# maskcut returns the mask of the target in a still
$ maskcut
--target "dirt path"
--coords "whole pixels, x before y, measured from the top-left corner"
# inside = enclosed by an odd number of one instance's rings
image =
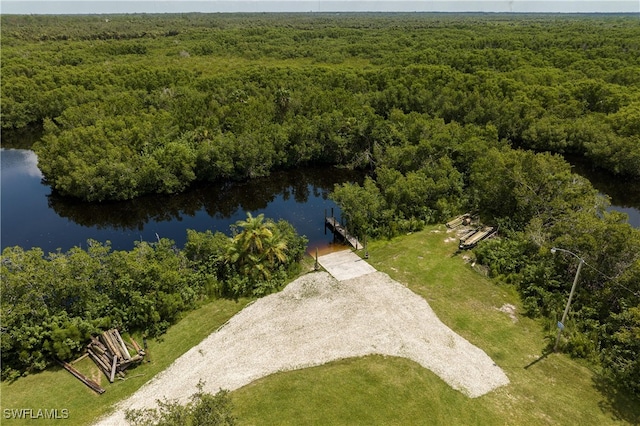
[[[129,408],[153,407],[158,398],[177,399],[184,403],[195,390],[199,380],[205,381],[205,391],[215,393],[221,388],[233,390],[273,373],[321,365],[334,360],[376,354],[409,358],[432,371],[454,388],[473,398],[480,396],[510,382],[505,374],[483,351],[456,334],[439,320],[426,301],[383,273],[376,271],[340,282],[324,271],[305,275],[290,284],[282,291],[263,298],[250,305],[229,320],[227,324],[177,360],[128,399],[119,404],[113,414],[99,421],[100,425],[124,425],[124,411]]]

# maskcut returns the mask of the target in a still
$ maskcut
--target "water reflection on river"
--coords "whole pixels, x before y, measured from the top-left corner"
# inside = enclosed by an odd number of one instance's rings
[[[625,213],[629,216],[629,223],[636,228],[640,228],[640,180],[636,179],[624,179],[613,175],[605,171],[593,167],[580,157],[567,155],[565,158],[572,166],[573,172],[587,178],[598,191],[609,196],[611,200],[611,210],[619,211]]]
[[[363,175],[345,170],[326,168],[309,169],[275,173],[270,177],[249,182],[202,185],[182,194],[167,196],[147,196],[132,201],[95,204],[76,201],[54,195],[48,186],[44,185],[35,154],[28,149],[1,149],[1,248],[17,245],[27,248],[38,245],[46,252],[61,249],[65,251],[74,246],[85,246],[87,239],[111,241],[113,249],[131,249],[135,240],[154,241],[158,236],[173,239],[179,247],[185,243],[187,229],[229,232],[229,226],[246,217],[246,212],[289,221],[310,240],[310,248],[325,247],[332,241],[332,236],[324,234],[323,211],[334,209],[339,215],[339,208],[327,197],[335,184],[350,181],[362,182]],[[640,229],[640,182],[622,182],[605,174],[596,172],[576,161],[571,161],[577,172],[589,178],[597,189],[611,197],[613,209],[627,213],[631,224]]]
[[[251,181],[201,186],[182,194],[144,197],[132,201],[97,204],[75,201],[52,194],[49,187],[41,183],[41,174],[37,167],[37,160],[33,151],[16,149],[2,149],[2,247],[17,245],[27,248],[38,245],[46,252],[61,249],[65,251],[76,245],[85,246],[88,238],[111,242],[114,249],[132,249],[135,240],[154,241],[158,236],[173,239],[179,247],[185,243],[186,229],[222,231],[229,234],[229,226],[246,217],[246,212],[289,221],[310,240],[310,248],[327,246],[333,237],[324,233],[324,211],[334,209],[339,215],[339,208],[327,197],[335,184],[350,181],[360,181],[364,178],[360,173],[330,168],[316,168],[274,173],[270,177]]]

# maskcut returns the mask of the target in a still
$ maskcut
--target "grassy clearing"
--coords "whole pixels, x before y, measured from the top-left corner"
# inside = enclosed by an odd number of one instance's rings
[[[35,414],[38,409],[57,410],[68,409],[69,418],[65,420],[52,420],[38,419],[37,425],[56,424],[82,425],[90,423],[107,412],[111,405],[125,398],[133,393],[152,377],[166,368],[178,357],[197,344],[245,306],[248,300],[236,302],[225,300],[217,300],[189,313],[177,324],[172,327],[159,339],[148,339],[148,361],[133,369],[128,370],[127,379],[110,384],[106,378],[89,359],[85,359],[76,365],[82,372],[100,383],[107,391],[101,395],[96,394],[60,367],[55,367],[40,373],[21,378],[12,383],[2,382],[1,387],[2,424],[33,424],[35,420],[14,420],[5,418],[5,409],[33,409]],[[142,339],[136,336],[141,344]]]
[[[233,393],[234,404],[241,424],[269,425],[282,424],[333,425],[339,424],[360,425],[382,424],[387,425],[430,424],[475,424],[479,413],[483,419],[500,420],[477,401],[467,398],[447,385],[433,373],[406,359],[376,356],[338,361],[325,366],[311,368],[294,372],[282,373],[257,381]]]
[[[444,226],[436,226],[421,232],[388,241],[373,242],[369,248],[371,264],[424,297],[445,324],[482,349],[505,371],[511,381],[509,385],[477,399],[470,399],[452,389],[431,372],[408,360],[377,356],[339,361],[321,367],[272,375],[232,393],[240,424],[429,424],[436,425],[469,424],[483,425],[516,424],[538,425],[557,424],[565,425],[576,424],[593,425],[637,423],[640,419],[640,403],[597,391],[593,373],[588,367],[561,354],[552,354],[540,359],[547,341],[541,323],[522,316],[520,299],[512,288],[497,285],[476,272],[462,257],[470,253],[456,253],[457,240],[444,241],[449,237]],[[516,322],[498,308],[510,303],[516,307]]]

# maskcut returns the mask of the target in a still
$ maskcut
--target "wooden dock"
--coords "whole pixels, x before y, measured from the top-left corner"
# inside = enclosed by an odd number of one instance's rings
[[[334,217],[325,217],[325,226],[327,226],[331,229],[333,233],[339,235],[343,240],[347,242],[358,251],[364,247],[360,243],[357,238],[347,232],[346,228],[341,225]]]

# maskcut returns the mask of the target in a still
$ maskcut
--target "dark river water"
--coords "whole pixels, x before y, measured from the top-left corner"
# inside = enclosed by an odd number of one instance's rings
[[[636,228],[640,228],[640,180],[636,179],[623,179],[615,176],[603,170],[594,168],[581,158],[573,156],[566,156],[565,158],[572,166],[573,172],[581,175],[587,178],[598,191],[609,196],[611,200],[611,209],[625,213],[629,216],[629,223]]]
[[[229,234],[231,225],[246,217],[246,211],[256,215],[262,213],[273,219],[284,219],[292,223],[299,233],[307,236],[311,252],[317,247],[324,248],[332,244],[332,235],[324,231],[324,212],[333,209],[339,217],[339,208],[327,197],[335,184],[350,181],[362,182],[362,174],[336,169],[309,169],[274,173],[270,177],[249,182],[200,186],[185,193],[169,196],[149,196],[126,202],[91,204],[71,200],[51,194],[51,189],[42,183],[42,176],[38,168],[36,155],[28,149],[1,149],[1,161],[1,248],[17,245],[27,249],[38,245],[47,253],[59,249],[66,251],[75,246],[85,247],[88,238],[103,242],[110,241],[115,250],[130,250],[136,241],[154,241],[159,237],[171,238],[181,248],[186,241],[186,229],[220,231]],[[617,181],[610,176],[592,170],[582,164],[573,163],[575,171],[589,178],[597,189],[612,198],[612,209],[628,213],[631,225],[640,228],[640,183]]]
[[[149,196],[126,202],[90,204],[52,195],[49,187],[43,184],[35,155],[31,150],[2,148],[1,153],[1,248],[18,245],[24,248],[39,246],[47,253],[59,249],[66,251],[74,246],[86,247],[87,238],[102,242],[109,241],[115,250],[130,250],[136,240],[155,241],[159,237],[173,239],[180,248],[185,244],[187,229],[220,231],[229,234],[231,224],[246,218],[246,211],[255,215],[262,213],[269,218],[286,220],[294,225],[299,234],[308,236],[310,251],[317,247],[324,248],[332,244],[332,235],[324,231],[325,208],[330,214],[332,208],[336,216],[340,215],[339,207],[327,197],[336,183],[363,180],[362,174],[339,169],[327,168],[309,169],[274,173],[270,177],[249,182],[201,186],[184,193],[170,196]]]

